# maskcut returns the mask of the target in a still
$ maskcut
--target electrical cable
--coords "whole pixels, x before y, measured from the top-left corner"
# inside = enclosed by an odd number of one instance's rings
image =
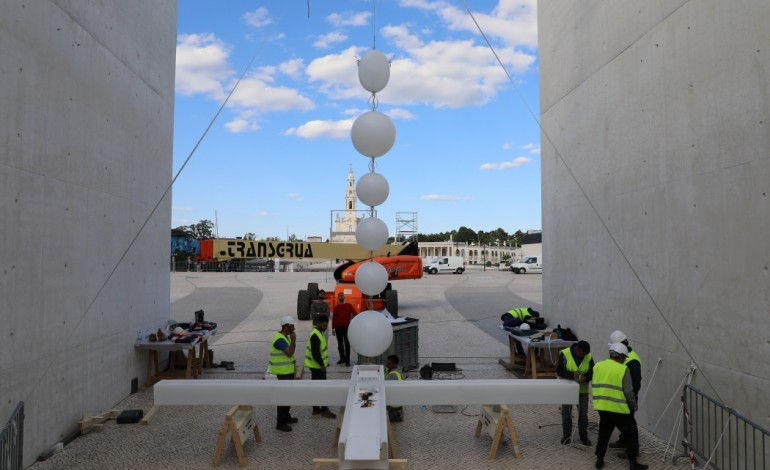
[[[511,83],[515,92],[532,118],[537,124],[543,135],[554,150],[555,154],[562,163],[600,223],[647,297],[657,312],[695,366],[700,370],[705,381],[720,401],[724,402],[715,387],[699,365],[696,359],[673,326],[653,296],[604,220],[583,186],[574,173],[571,167],[567,162],[534,112],[522,95],[518,87],[476,19],[469,7],[466,0],[460,0],[484,40]]]

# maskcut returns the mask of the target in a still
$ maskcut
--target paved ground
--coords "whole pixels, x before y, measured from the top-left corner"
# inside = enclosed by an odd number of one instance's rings
[[[496,363],[498,358],[508,355],[504,333],[497,327],[501,312],[512,306],[531,305],[536,308],[542,303],[540,275],[513,276],[510,272],[471,271],[463,275],[439,275],[393,284],[399,291],[401,315],[419,318],[420,362],[455,361],[467,378],[508,379],[516,378]],[[270,342],[282,314],[295,314],[296,291],[312,281],[331,288],[330,276],[322,273],[173,273],[172,278],[172,316],[178,320],[191,319],[194,311],[203,307],[207,319],[219,322],[221,328],[211,345],[217,361],[234,361],[236,370],[209,369],[202,378],[260,378],[265,371]],[[477,407],[461,408],[455,413],[436,413],[425,407],[405,407],[405,422],[394,425],[399,456],[409,460],[409,468],[420,469],[520,469],[593,468],[593,448],[560,446],[560,415],[557,406],[516,406],[511,408],[524,457],[517,462],[509,445],[501,448],[494,463],[487,460],[491,437],[474,438]],[[60,453],[31,467],[36,470],[53,469],[180,469],[209,468],[221,422],[228,407],[163,407],[149,426],[109,424],[73,441]],[[309,408],[295,407],[291,412],[301,420],[290,434],[274,431],[275,409],[259,408],[257,412],[263,443],[247,442],[245,449],[250,468],[293,470],[311,468],[312,457],[336,457],[331,442],[335,421],[312,416]],[[667,460],[662,458],[665,444],[643,432],[644,455],[641,460],[657,469],[672,468],[669,449]],[[152,389],[143,389],[115,406],[119,409],[151,409]],[[219,468],[239,468],[233,448],[228,444]],[[329,378],[348,378],[350,368],[331,366]],[[607,469],[627,468],[626,464],[610,454]],[[298,326],[298,339],[303,343],[309,331],[308,321]],[[336,343],[330,340],[330,361],[337,362]],[[595,442],[596,416],[591,412],[592,438]],[[406,379],[418,379],[414,372]]]

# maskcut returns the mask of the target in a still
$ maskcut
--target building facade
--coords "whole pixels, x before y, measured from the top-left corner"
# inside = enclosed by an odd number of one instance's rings
[[[483,246],[465,242],[455,242],[450,240],[443,242],[419,242],[418,245],[420,256],[423,260],[423,262],[427,262],[436,257],[445,256],[457,256],[462,257],[466,265],[482,265],[487,262],[496,265],[503,261],[508,259],[517,260],[521,259],[522,253],[522,249],[508,246],[488,245]]]

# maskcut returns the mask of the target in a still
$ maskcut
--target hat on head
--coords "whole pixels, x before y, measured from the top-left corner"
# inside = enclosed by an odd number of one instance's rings
[[[612,353],[613,352],[618,353],[616,354],[627,356],[628,354],[628,349],[624,344],[617,342],[619,343],[614,343],[610,345],[609,351]]]
[[[285,325],[295,325],[296,322],[295,322],[293,317],[289,315],[284,315],[280,320],[280,326],[282,327]]]
[[[610,343],[620,343],[626,340],[627,340],[627,336],[621,331],[619,330],[615,330],[610,336]]]

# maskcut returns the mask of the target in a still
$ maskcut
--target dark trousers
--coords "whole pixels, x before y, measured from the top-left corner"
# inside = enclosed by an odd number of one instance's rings
[[[327,376],[326,370],[310,368],[309,369],[311,372],[311,380],[326,380]],[[326,406],[313,406],[313,410],[316,411],[316,410],[321,411],[329,408]]]
[[[338,349],[340,359],[347,363],[351,362],[350,361],[350,344],[347,332],[349,327],[336,327],[334,328],[337,339]]]
[[[588,393],[579,393],[578,416],[578,430],[581,437],[587,437],[588,419],[587,415],[588,403]],[[561,409],[562,413],[562,418],[563,436],[571,436],[573,423],[572,420],[572,405],[562,405]]]
[[[617,427],[627,446],[627,454],[631,462],[636,461],[639,453],[638,432],[634,417],[630,414],[623,414],[605,411],[598,411],[600,416],[599,429],[599,436],[595,453],[598,459],[604,457],[613,431]]]
[[[284,424],[288,424],[288,420],[290,419],[290,406],[277,406],[277,425],[280,426]],[[285,374],[283,375],[277,375],[278,380],[294,380],[294,374]]]

